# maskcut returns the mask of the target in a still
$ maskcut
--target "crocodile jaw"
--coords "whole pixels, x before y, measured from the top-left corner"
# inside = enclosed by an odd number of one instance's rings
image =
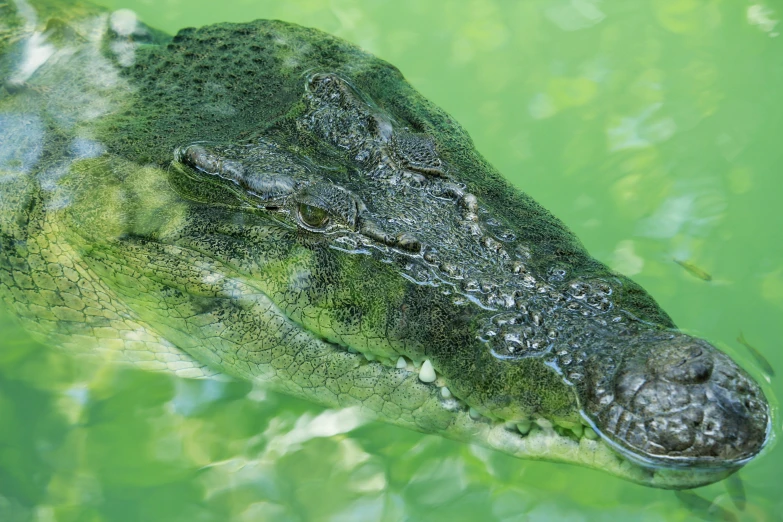
[[[408,363],[407,368],[396,368],[377,360],[368,360],[365,355],[352,349],[354,353],[347,351],[344,347],[328,343],[331,356],[351,358],[357,365],[372,368],[380,380],[393,375],[399,390],[410,390],[412,394],[423,394],[412,419],[388,414],[388,409],[382,406],[371,408],[361,407],[361,411],[374,418],[406,428],[488,448],[522,459],[539,460],[578,465],[597,470],[646,486],[667,489],[688,489],[704,486],[724,479],[739,469],[745,462],[736,462],[726,466],[706,467],[680,466],[675,463],[668,466],[650,462],[613,442],[596,429],[597,439],[586,436],[575,437],[568,431],[543,418],[533,423],[529,433],[520,433],[516,423],[480,416],[464,402],[452,396],[445,398],[443,391],[449,384],[440,376],[433,383],[423,383],[420,378],[421,367]],[[328,404],[328,399],[318,396],[317,401]],[[261,382],[268,383],[268,375]]]

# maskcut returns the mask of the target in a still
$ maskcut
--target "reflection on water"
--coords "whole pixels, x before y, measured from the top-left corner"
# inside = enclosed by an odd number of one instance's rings
[[[747,19],[749,23],[756,26],[762,31],[766,32],[771,37],[776,37],[780,34],[775,29],[779,21],[775,16],[775,12],[770,8],[762,4],[754,4],[747,7]]]
[[[649,217],[643,218],[637,222],[636,235],[643,237],[662,239],[670,239],[679,234],[692,238],[700,238],[709,237],[713,227],[718,226],[727,208],[725,191],[718,180],[711,178],[676,180],[669,191],[669,195]],[[684,252],[675,252],[682,257],[687,257],[690,253]]]
[[[649,147],[666,140],[676,132],[676,124],[670,116],[659,119],[654,118],[655,113],[662,107],[662,103],[655,103],[644,109],[637,115],[628,117],[621,117],[617,124],[607,129],[609,151],[616,151],[627,149]]]
[[[0,168],[5,174],[0,178],[0,182],[9,181],[17,174],[28,173],[38,161],[42,152],[44,129],[39,117],[35,115],[0,114]]]
[[[599,23],[605,18],[605,14],[599,8],[600,2],[585,0],[565,0],[558,2],[554,2],[548,7],[544,9],[545,16],[561,29],[565,31],[574,31],[587,28]]]
[[[757,376],[754,359],[731,344],[742,329],[776,368],[782,366],[783,254],[779,139],[783,117],[783,48],[777,31],[780,13],[769,3],[657,1],[633,6],[621,1],[465,2],[461,9],[445,9],[418,2],[287,2],[275,6],[198,2],[115,2],[111,6],[136,9],[143,20],[170,31],[225,19],[278,18],[324,29],[360,44],[396,65],[429,98],[455,116],[469,130],[480,151],[508,177],[568,223],[598,258],[645,285],[682,327],[719,342]],[[363,420],[351,410],[331,411],[232,381],[192,381],[86,363],[31,341],[17,326],[3,318],[0,357],[0,520],[125,520],[587,520],[609,518],[628,520],[685,520],[691,515],[670,493],[643,488],[581,468],[525,461]],[[102,93],[122,80],[96,51],[77,61],[87,67],[55,82],[47,98],[56,104],[61,126],[73,127],[117,108]],[[0,118],[0,183],[15,180],[39,160],[46,124],[34,115],[1,113]],[[780,451],[775,446],[743,472],[748,498],[742,519],[771,521],[783,508],[779,494]],[[46,60],[60,59],[46,39],[57,35],[40,31],[19,48],[26,58],[10,77],[12,87],[21,87]],[[738,511],[720,483],[698,492],[718,513]],[[708,285],[686,274],[671,258],[696,260],[725,285]],[[67,144],[69,157],[81,159],[99,156],[102,145],[81,135]],[[110,19],[117,35],[126,38],[138,30],[135,16],[122,10]],[[135,44],[120,37],[110,47],[120,67],[133,64]],[[40,180],[54,188],[62,172],[55,164]],[[769,396],[780,394],[779,383],[773,380]]]

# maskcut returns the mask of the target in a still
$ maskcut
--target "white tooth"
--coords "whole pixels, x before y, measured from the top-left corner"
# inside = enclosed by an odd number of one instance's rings
[[[434,382],[437,377],[434,368],[428,358],[423,363],[419,372],[419,378],[422,382],[429,383]]]
[[[445,386],[440,389],[441,395],[444,399],[447,399],[452,397],[450,390],[446,387]]]
[[[524,420],[519,422],[516,426],[520,433],[524,435],[528,433],[530,430],[532,426],[532,424],[530,420]]]
[[[553,428],[553,423],[547,419],[541,418],[540,418],[536,420],[536,422],[541,428],[545,429],[549,429]]]
[[[473,420],[477,420],[481,418],[482,415],[476,410],[472,407],[470,407],[469,411],[469,415]]]
[[[574,427],[576,423],[569,421],[561,419],[557,419],[553,421],[554,424],[569,430]]]
[[[407,367],[407,363],[404,357],[400,356],[397,361],[396,364],[396,368],[401,369],[403,369]]]
[[[586,427],[584,430],[584,437],[590,440],[596,440],[599,438],[597,433],[590,427]]]

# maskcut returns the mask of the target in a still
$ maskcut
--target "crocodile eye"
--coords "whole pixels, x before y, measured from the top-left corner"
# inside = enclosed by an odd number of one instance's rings
[[[300,203],[298,206],[299,219],[308,227],[317,228],[323,227],[328,221],[328,215],[326,211],[318,207]]]

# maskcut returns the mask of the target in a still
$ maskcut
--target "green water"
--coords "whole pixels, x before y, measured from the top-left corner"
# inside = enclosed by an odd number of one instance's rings
[[[595,256],[649,289],[682,329],[709,338],[765,382],[756,362],[735,340],[740,331],[783,374],[783,297],[783,145],[783,35],[783,9],[775,2],[672,0],[449,1],[351,0],[254,1],[106,0],[106,6],[134,8],[145,22],[167,31],[217,22],[276,18],[322,29],[358,44],[396,65],[416,88],[463,123],[482,153],[506,176],[566,222]],[[357,521],[690,520],[695,516],[669,492],[649,489],[579,467],[527,461],[377,423],[355,424],[345,415],[240,383],[194,382],[136,371],[89,367],[52,348],[34,343],[8,319],[2,319],[0,343],[0,521]],[[783,454],[775,445],[741,471],[749,503],[739,514],[721,483],[697,491],[715,504],[715,520],[730,510],[742,520],[779,520],[783,511],[780,482]],[[710,282],[695,278],[672,260],[689,260],[713,276]],[[782,390],[779,379],[764,388],[775,408]],[[773,429],[779,433],[782,425],[776,414]]]

